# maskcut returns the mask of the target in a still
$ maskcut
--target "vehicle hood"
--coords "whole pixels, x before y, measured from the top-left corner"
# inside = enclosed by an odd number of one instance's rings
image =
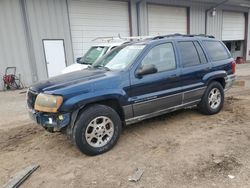
[[[85,64],[83,64],[75,63],[67,67],[62,70],[62,74],[64,74],[76,71],[82,70],[87,68],[89,66]]]
[[[84,69],[86,70],[77,71],[70,73],[60,75],[38,83],[30,87],[30,89],[34,91],[39,93],[42,92],[50,94],[57,94],[62,95],[72,94],[75,92],[73,91],[80,92],[86,92],[90,91],[93,87],[93,82],[100,82],[114,76],[113,72],[100,69]]]

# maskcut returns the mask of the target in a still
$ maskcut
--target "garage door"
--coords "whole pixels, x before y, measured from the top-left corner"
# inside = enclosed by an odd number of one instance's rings
[[[149,35],[170,34],[179,33],[183,34],[187,34],[187,8],[173,7],[158,5],[148,5],[148,23]]]
[[[128,3],[126,2],[113,1],[99,0],[69,0],[69,15],[71,28],[73,48],[75,58],[81,56],[91,45],[100,43],[91,41],[97,37],[118,36],[119,33],[122,36],[129,36],[130,32],[129,26],[129,22]]]
[[[223,14],[223,18],[222,35],[222,39],[223,41],[238,40],[244,40],[245,34],[245,20],[244,13],[230,12],[224,11]]]

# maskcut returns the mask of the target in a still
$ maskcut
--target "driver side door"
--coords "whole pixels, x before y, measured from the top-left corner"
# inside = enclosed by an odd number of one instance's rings
[[[134,117],[140,116],[153,113],[173,107],[182,104],[182,89],[180,81],[180,70],[178,69],[175,51],[174,46],[172,42],[166,42],[168,43],[159,44],[151,48],[146,54],[135,71],[135,73],[131,72],[131,85],[129,95],[129,100],[133,107]],[[136,71],[144,65],[153,65],[157,68],[157,72],[155,73],[139,76],[141,77],[136,76]]]

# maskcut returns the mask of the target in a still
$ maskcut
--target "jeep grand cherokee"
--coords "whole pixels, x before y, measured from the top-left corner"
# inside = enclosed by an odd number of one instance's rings
[[[224,101],[224,91],[231,87],[235,77],[235,63],[230,53],[222,42],[210,36],[184,35],[167,35],[124,45],[116,48],[93,64],[93,66],[87,69],[55,77],[37,84],[29,88],[27,101],[31,116],[35,121],[46,129],[51,132],[56,129],[66,132],[80,150],[87,155],[95,155],[100,154],[109,150],[115,145],[121,133],[122,125],[126,125],[134,123],[169,112],[183,108],[197,105],[200,112],[209,115],[216,114],[222,109]]]

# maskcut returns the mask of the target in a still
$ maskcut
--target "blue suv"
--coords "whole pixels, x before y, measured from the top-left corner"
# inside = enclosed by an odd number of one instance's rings
[[[220,41],[215,39],[211,36],[199,35],[168,35],[164,36],[159,36],[146,40],[134,42],[120,46],[111,51],[87,69],[55,77],[45,81],[40,82],[29,88],[27,95],[27,101],[31,117],[39,124],[47,130],[51,132],[59,130],[67,134],[73,141],[80,151],[88,155],[95,155],[103,153],[111,149],[116,143],[120,135],[123,125],[135,123],[156,116],[183,108],[197,105],[198,110],[204,114],[210,115],[218,113],[223,108],[224,98],[224,91],[231,87],[235,78],[235,64],[234,60],[224,44]]]

